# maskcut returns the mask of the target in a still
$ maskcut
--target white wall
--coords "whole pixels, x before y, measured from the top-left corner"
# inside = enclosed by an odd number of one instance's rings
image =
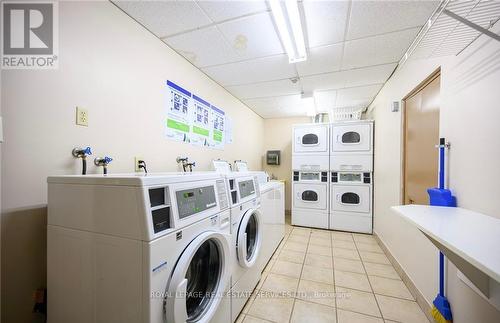
[[[32,291],[45,286],[46,248],[46,176],[61,174],[79,174],[81,165],[70,155],[74,146],[92,146],[95,156],[105,154],[114,158],[109,172],[132,172],[134,168],[134,156],[141,156],[147,161],[149,170],[153,172],[178,170],[175,159],[178,155],[186,155],[197,162],[196,170],[209,170],[211,159],[222,158],[231,161],[238,159],[247,160],[251,169],[261,170],[264,120],[109,2],[60,2],[60,58],[58,70],[44,71],[2,71],[2,102],[5,127],[5,142],[2,148],[2,250],[2,318],[4,322],[32,322]],[[226,111],[234,123],[234,143],[226,146],[224,151],[206,149],[169,141],[164,136],[164,112],[166,107],[165,80],[172,80]],[[75,106],[85,107],[89,112],[89,128],[75,126]],[[88,172],[97,172],[92,164]]]
[[[368,117],[375,118],[375,230],[430,304],[437,292],[437,250],[419,231],[390,211],[390,206],[401,204],[401,174],[402,114],[390,112],[390,102],[404,97],[435,70],[441,68],[440,136],[447,138],[451,145],[449,156],[449,185],[457,198],[459,206],[500,218],[500,186],[500,173],[494,167],[500,164],[500,128],[498,124],[500,117],[500,43],[485,36],[481,37],[459,56],[422,60],[409,60],[386,84],[369,108]],[[500,322],[500,312],[474,293],[456,277],[456,268],[449,262],[448,275],[448,294],[456,323],[481,322]],[[496,25],[496,32],[500,31],[500,26]]]

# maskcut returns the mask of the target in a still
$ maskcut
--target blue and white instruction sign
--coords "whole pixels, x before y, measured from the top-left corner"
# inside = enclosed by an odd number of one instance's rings
[[[193,94],[193,103],[194,105],[191,132],[191,143],[198,146],[211,146],[211,138],[212,128],[211,123],[212,119],[211,110],[211,106],[208,102],[197,96]]]
[[[225,140],[225,112],[220,109],[212,105],[213,128],[213,137],[212,135],[213,143],[213,147],[217,149],[222,149],[224,148]]]
[[[170,81],[167,81],[167,89],[168,93],[167,100],[166,137],[175,141],[190,142],[191,121],[192,111],[193,111],[191,93],[181,87]]]

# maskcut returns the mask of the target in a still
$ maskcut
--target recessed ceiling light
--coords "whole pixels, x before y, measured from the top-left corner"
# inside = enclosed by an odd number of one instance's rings
[[[289,58],[289,63],[294,63],[307,60],[307,56],[303,32],[297,0],[269,0],[269,2],[276,26],[281,39]]]

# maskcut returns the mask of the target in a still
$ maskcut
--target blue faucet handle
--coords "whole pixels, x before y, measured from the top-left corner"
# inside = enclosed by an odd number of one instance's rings
[[[86,155],[92,155],[92,152],[90,147],[87,147],[81,151]]]
[[[110,157],[106,156],[104,157],[104,161],[107,165],[108,164],[114,160]]]

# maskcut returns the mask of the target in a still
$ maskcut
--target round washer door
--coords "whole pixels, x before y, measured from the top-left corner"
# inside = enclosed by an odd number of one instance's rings
[[[241,266],[245,268],[249,268],[253,266],[257,260],[260,250],[262,238],[262,225],[263,223],[261,213],[258,209],[249,209],[244,214],[239,226],[237,238],[237,251],[238,261]]]
[[[167,296],[165,300],[165,313],[167,323],[174,323],[197,322],[202,323],[209,322],[215,313],[225,292],[229,279],[229,259],[230,249],[228,240],[223,234],[216,232],[204,232],[196,237],[186,248],[178,260],[167,288]]]

